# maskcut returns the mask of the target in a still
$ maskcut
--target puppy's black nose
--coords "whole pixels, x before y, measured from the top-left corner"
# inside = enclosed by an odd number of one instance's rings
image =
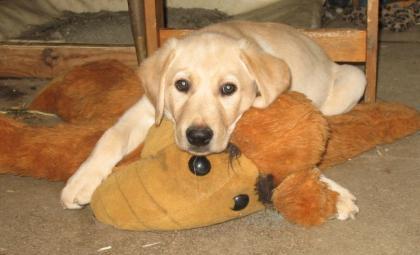
[[[206,127],[202,127],[192,126],[186,130],[186,136],[190,144],[196,146],[203,146],[208,145],[211,140],[213,136],[213,132],[210,128]]]

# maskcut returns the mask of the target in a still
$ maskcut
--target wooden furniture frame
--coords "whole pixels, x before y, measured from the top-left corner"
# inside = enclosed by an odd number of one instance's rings
[[[116,59],[134,68],[147,54],[151,54],[168,38],[174,36],[178,37],[187,34],[190,30],[177,30],[163,28],[163,0],[128,0],[133,34],[135,42],[135,47],[128,45],[92,45],[70,44],[57,44],[34,42],[12,42],[0,43],[0,77],[27,77],[52,78],[73,67],[87,62],[104,59]],[[365,63],[365,71],[367,76],[368,84],[365,94],[365,102],[374,102],[376,97],[377,67],[378,21],[378,0],[368,0],[367,30],[343,29],[326,29],[304,30],[302,31],[319,43],[333,60],[339,62]]]
[[[329,56],[336,62],[342,62],[365,63],[365,70],[368,82],[364,98],[366,102],[374,102],[376,98],[377,68],[378,26],[378,18],[379,0],[369,0],[367,11],[367,26],[366,30],[347,29],[304,29],[303,32],[316,41],[324,48]],[[137,8],[130,8],[130,15],[133,21],[144,22],[145,27],[142,33],[134,33],[134,37],[145,38],[143,45],[139,45],[144,41],[138,41],[136,49],[146,49],[148,55],[154,52],[164,41],[173,36],[180,37],[190,32],[190,30],[168,29],[163,27],[163,7],[162,0],[128,0],[129,5]],[[132,25],[138,27],[139,25]]]
[[[0,43],[0,77],[12,77],[21,78],[25,77],[48,78],[53,78],[62,73],[69,70],[74,67],[88,62],[106,59],[115,59],[134,68],[137,66],[136,51],[134,47],[125,45],[99,45],[61,44],[41,43],[37,42],[13,43],[8,42],[6,43]]]

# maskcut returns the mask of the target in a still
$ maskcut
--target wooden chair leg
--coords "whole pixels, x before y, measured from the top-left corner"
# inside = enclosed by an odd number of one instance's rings
[[[164,26],[163,4],[163,0],[144,0],[144,21],[146,25],[146,35],[147,55],[151,54],[158,49],[159,45],[159,29]]]
[[[136,49],[137,61],[139,65],[146,56],[146,46],[145,33],[144,0],[128,0],[128,5],[131,24],[131,28],[133,36],[134,44]]]
[[[368,0],[367,17],[367,30],[366,47],[367,45],[366,54],[366,66],[365,70],[367,79],[367,87],[365,93],[365,102],[371,103],[375,102],[376,98],[377,72],[377,64],[378,42],[378,28],[379,0]]]

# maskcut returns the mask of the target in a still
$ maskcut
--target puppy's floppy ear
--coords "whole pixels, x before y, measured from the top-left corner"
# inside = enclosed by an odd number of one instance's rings
[[[256,97],[253,106],[257,108],[264,108],[271,104],[280,94],[289,88],[290,84],[290,73],[288,65],[283,60],[265,52],[257,46],[251,44],[246,41],[240,41],[241,54],[240,57],[250,75],[255,81],[259,92]]]
[[[167,77],[167,72],[174,58],[175,52],[175,47],[177,43],[177,39],[170,39],[159,49],[153,54],[149,57],[144,60],[141,64],[138,72],[141,82],[147,96],[155,108],[155,121],[156,125],[160,124],[164,111],[164,105],[165,85],[167,82],[166,75]]]

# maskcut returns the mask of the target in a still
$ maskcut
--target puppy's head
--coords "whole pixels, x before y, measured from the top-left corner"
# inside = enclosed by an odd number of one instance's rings
[[[188,36],[180,40],[174,39],[170,40],[158,51],[143,62],[139,70],[139,74],[147,96],[155,106],[156,114],[156,124],[160,123],[163,114],[175,123],[175,136],[177,145],[181,148],[195,154],[205,154],[223,151],[226,147],[236,123],[245,111],[252,107],[265,108],[276,99],[279,94],[288,88],[290,77],[288,66],[282,60],[264,52],[258,47],[244,40],[237,40],[217,33],[204,33]]]

